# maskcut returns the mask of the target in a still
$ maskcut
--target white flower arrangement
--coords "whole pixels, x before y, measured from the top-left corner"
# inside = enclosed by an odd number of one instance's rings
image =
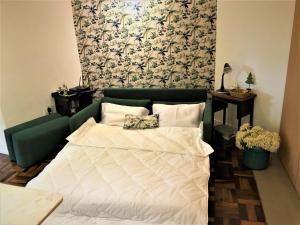
[[[272,152],[276,152],[278,150],[280,143],[280,138],[278,134],[279,133],[267,131],[262,128],[259,126],[250,127],[249,123],[247,123],[242,125],[236,135],[236,146],[240,149],[244,149],[245,147],[249,149],[258,148],[260,148],[264,150]]]

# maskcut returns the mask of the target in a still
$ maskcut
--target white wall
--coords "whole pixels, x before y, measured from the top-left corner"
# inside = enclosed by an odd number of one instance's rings
[[[46,108],[52,104],[50,93],[54,91],[64,82],[69,87],[77,85],[81,72],[76,40],[72,16],[71,1],[64,1],[1,1],[1,76],[2,80],[1,85],[1,108],[4,124],[8,127],[46,114]],[[0,117],[0,132],[2,133],[4,128]],[[0,152],[4,152],[1,146]]]
[[[7,154],[7,149],[5,141],[5,139],[3,131],[5,128],[6,127],[4,123],[2,112],[1,108],[0,110],[0,132],[1,130],[0,137],[0,153],[4,153]]]
[[[218,0],[217,20],[216,71],[216,81],[215,85],[216,89],[220,86],[220,81],[224,63],[228,62],[233,68],[232,74],[226,74],[225,87],[229,88],[246,80],[246,75],[251,71],[256,77],[256,84],[254,88],[258,96],[255,101],[254,124],[260,125],[267,129],[275,131],[279,131],[287,69],[292,30],[295,0],[263,0],[265,1],[243,0]],[[236,125],[236,113],[231,106],[229,122]]]
[[[0,28],[0,63],[0,153],[7,153],[5,141],[4,135],[3,131],[6,126],[5,127],[2,111],[2,91],[1,92],[2,84],[2,30],[0,25]],[[2,5],[0,1],[0,12],[2,12]],[[2,18],[0,15],[0,23],[2,26]]]

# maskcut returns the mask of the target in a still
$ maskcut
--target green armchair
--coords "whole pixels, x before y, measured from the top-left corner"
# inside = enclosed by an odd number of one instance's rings
[[[5,137],[8,150],[9,154],[11,160],[16,162],[20,167],[26,168],[42,160],[46,159],[55,155],[66,143],[65,138],[70,134],[69,125],[69,117],[63,117],[58,114],[53,114],[45,116],[15,126],[4,130]]]

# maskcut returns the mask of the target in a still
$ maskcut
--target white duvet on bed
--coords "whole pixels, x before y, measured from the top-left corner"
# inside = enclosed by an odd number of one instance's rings
[[[213,151],[211,147],[198,138],[199,128],[167,127],[148,130],[125,130],[121,127],[114,127],[96,123],[91,119],[68,138],[69,142],[50,164],[34,179],[28,183],[27,187],[60,192],[63,196],[63,203],[46,219],[45,224],[127,224],[169,224],[192,224],[203,225],[208,223],[208,195],[209,161],[208,155]]]

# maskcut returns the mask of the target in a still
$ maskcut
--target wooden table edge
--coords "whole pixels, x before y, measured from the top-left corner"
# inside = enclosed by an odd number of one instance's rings
[[[251,93],[248,97],[242,98],[235,97],[227,94],[225,93],[211,92],[212,97],[219,98],[223,99],[230,100],[238,102],[242,102],[247,101],[256,97],[258,95],[255,93]]]
[[[38,225],[42,224],[45,220],[46,219],[47,219],[50,214],[60,205],[63,200],[63,196],[61,196],[60,200],[56,203],[52,209],[42,218],[41,217],[40,221],[38,221],[37,225]]]

